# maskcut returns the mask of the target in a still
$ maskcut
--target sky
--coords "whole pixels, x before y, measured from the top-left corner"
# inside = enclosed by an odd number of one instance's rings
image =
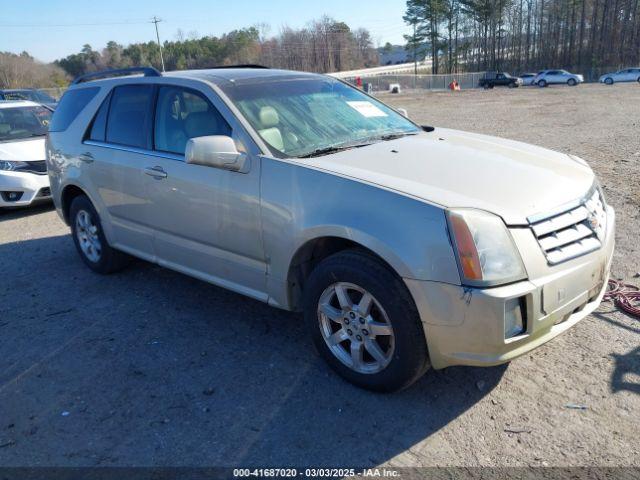
[[[385,43],[404,44],[403,35],[409,31],[402,19],[405,9],[406,0],[317,0],[313,1],[299,0],[181,0],[109,0],[105,1],[87,0],[0,0],[0,51],[21,52],[25,50],[39,60],[49,62],[79,51],[83,45],[88,43],[96,50],[102,49],[110,39],[124,45],[137,42],[155,40],[155,29],[150,20],[154,15],[164,20],[159,25],[161,40],[175,40],[179,28],[186,36],[195,31],[198,36],[211,35],[218,36],[228,31],[263,23],[270,25],[270,34],[276,34],[284,25],[295,28],[302,27],[312,20],[327,15],[346,23],[352,28],[364,27],[370,31],[376,45]]]

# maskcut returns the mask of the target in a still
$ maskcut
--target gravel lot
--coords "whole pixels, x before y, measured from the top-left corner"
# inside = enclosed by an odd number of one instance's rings
[[[76,254],[67,229],[49,206],[0,214],[0,466],[125,466],[253,466],[440,465],[531,466],[640,465],[640,322],[605,305],[566,334],[509,365],[487,369],[457,367],[430,373],[409,390],[391,395],[377,395],[354,388],[333,374],[312,350],[299,315],[287,313],[141,261],[119,274],[103,278],[88,271]],[[640,271],[640,145],[639,124],[640,89],[639,85],[592,86],[430,93],[384,97],[423,123],[469,130],[522,140],[582,156],[593,166],[618,214],[617,251],[613,267],[614,276],[638,283],[634,275]],[[565,408],[569,402],[586,406],[584,410]]]

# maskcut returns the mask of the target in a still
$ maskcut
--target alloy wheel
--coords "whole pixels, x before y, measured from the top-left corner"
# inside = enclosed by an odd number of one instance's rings
[[[393,358],[395,343],[394,331],[388,316],[378,301],[366,290],[352,283],[338,282],[325,289],[318,302],[317,313],[321,333],[332,354],[348,367],[356,372],[366,374],[375,374],[386,368]]]
[[[80,210],[76,216],[76,220],[75,224],[76,228],[76,235],[80,248],[87,259],[94,263],[99,262],[102,252],[102,247],[100,239],[98,235],[98,228],[93,219],[92,215],[85,210]]]

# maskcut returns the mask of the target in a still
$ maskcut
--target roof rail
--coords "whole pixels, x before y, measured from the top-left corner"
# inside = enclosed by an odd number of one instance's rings
[[[241,69],[270,69],[270,67],[265,66],[257,64],[240,64],[236,65],[228,65],[211,67],[214,69],[236,69],[234,68]]]
[[[143,73],[145,77],[158,77],[163,75],[158,70],[152,67],[133,67],[129,68],[108,70],[90,73],[75,78],[71,84],[73,85],[93,80],[115,76],[121,76],[139,73]]]

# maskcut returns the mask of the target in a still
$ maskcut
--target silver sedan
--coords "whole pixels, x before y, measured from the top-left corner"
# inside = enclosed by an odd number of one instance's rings
[[[546,87],[552,84],[563,84],[571,86],[576,86],[579,84],[584,82],[584,77],[581,75],[571,73],[564,70],[543,70],[537,74],[532,83],[541,87]]]
[[[617,82],[640,82],[640,68],[627,68],[629,69],[624,69],[617,72],[609,73],[605,74],[600,77],[599,82],[609,85],[612,85]]]

